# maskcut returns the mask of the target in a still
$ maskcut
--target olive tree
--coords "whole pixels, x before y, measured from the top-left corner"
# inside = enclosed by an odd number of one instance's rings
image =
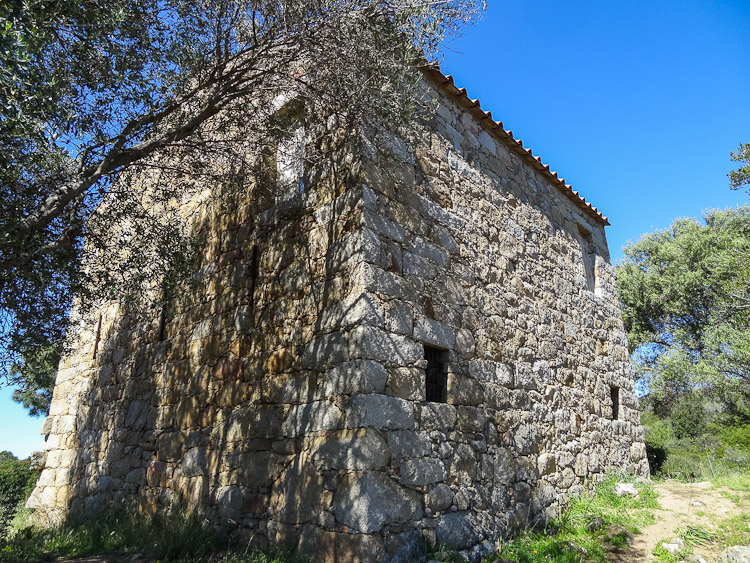
[[[81,308],[106,296],[119,299],[150,281],[175,279],[190,263],[185,249],[194,247],[183,217],[163,212],[187,185],[231,185],[253,174],[258,148],[279,131],[265,118],[275,99],[288,93],[325,116],[343,120],[369,115],[389,127],[405,123],[421,96],[414,62],[435,59],[442,41],[477,16],[483,5],[479,0],[251,0],[13,0],[0,6],[0,190],[0,325],[5,380],[17,385],[17,398],[39,413],[45,410],[54,364],[66,331],[66,321],[74,295]],[[116,256],[118,267],[96,271],[80,266],[91,253],[101,265]],[[155,189],[145,198],[137,178],[146,176]]]

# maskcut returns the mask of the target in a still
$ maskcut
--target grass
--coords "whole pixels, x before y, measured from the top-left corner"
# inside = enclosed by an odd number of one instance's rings
[[[717,530],[718,542],[725,547],[735,545],[750,545],[750,514],[743,513],[724,519],[717,523]]]
[[[181,510],[147,516],[127,509],[119,509],[101,518],[76,525],[70,525],[48,530],[27,527],[16,531],[9,539],[0,540],[0,561],[10,563],[45,561],[58,557],[68,557],[73,558],[105,554],[132,554],[141,553],[156,561],[177,561],[187,563],[209,561],[217,563],[302,563],[303,559],[289,557],[278,551],[252,551],[233,544],[227,536],[209,528],[205,523]]]
[[[661,543],[653,549],[652,554],[656,556],[656,560],[662,563],[676,563],[683,560],[689,553],[690,550],[688,549],[683,550],[674,555],[665,549]]]
[[[572,501],[562,517],[550,523],[545,531],[526,533],[506,544],[494,558],[506,558],[521,563],[548,562],[577,563],[586,561],[604,563],[608,561],[607,553],[615,549],[627,549],[631,534],[639,533],[641,527],[652,524],[655,520],[651,510],[658,507],[656,494],[648,484],[635,485],[639,492],[638,498],[628,496],[618,497],[614,494],[615,483],[633,479],[620,476],[610,476],[593,490]],[[593,522],[600,524],[590,529]]]
[[[721,475],[710,480],[715,487],[726,487],[735,491],[746,492],[750,492],[750,471],[746,467],[744,471],[735,471],[731,473]],[[743,495],[747,498],[750,497],[750,495]]]
[[[0,561],[10,563],[45,561],[58,557],[81,557],[105,554],[144,554],[155,561],[178,561],[186,563],[300,563],[307,560],[291,557],[279,551],[253,551],[234,544],[228,538],[198,519],[178,510],[148,516],[121,509],[92,522],[45,531],[29,527],[23,514],[17,516],[14,525],[16,532],[10,539],[0,541]],[[555,562],[566,563],[607,563],[612,552],[627,553],[632,536],[655,521],[653,510],[658,508],[657,494],[649,484],[635,484],[639,497],[614,495],[615,483],[632,481],[632,477],[611,475],[593,489],[570,501],[568,509],[557,519],[548,523],[544,530],[529,531],[502,545],[500,552],[487,558],[484,563],[491,563],[503,558],[519,563]],[[750,545],[750,513],[715,520],[712,527],[685,526],[674,533],[686,541],[687,548],[674,557],[660,545],[653,551],[659,562],[668,563],[679,561],[697,546]],[[711,481],[715,486],[728,488],[720,492],[739,506],[745,506],[750,500],[750,471],[724,474]],[[463,561],[459,554],[441,548],[432,558],[442,561]]]
[[[688,525],[683,528],[678,528],[675,530],[676,534],[680,537],[690,546],[695,546],[697,545],[707,547],[715,544],[718,538],[717,534],[703,526]]]

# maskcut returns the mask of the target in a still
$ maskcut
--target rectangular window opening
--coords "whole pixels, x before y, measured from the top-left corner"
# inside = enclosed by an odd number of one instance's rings
[[[579,224],[578,227],[578,231],[581,238],[581,243],[582,255],[586,276],[587,286],[590,291],[595,291],[596,287],[595,267],[596,265],[596,247],[593,241],[593,237],[591,231]]]
[[[610,394],[612,402],[612,420],[619,420],[619,407],[620,403],[619,398],[619,388],[614,386],[610,387]]]
[[[299,100],[291,100],[278,110],[274,118],[274,125],[277,130],[278,136],[275,150],[276,202],[287,200],[306,191],[304,180],[305,171],[306,141],[305,115],[303,103]]]
[[[426,374],[426,401],[445,403],[447,400],[447,375],[445,363],[445,356],[446,352],[444,350],[424,345],[425,359],[427,361]]]
[[[305,131],[304,126],[298,126],[288,133],[286,137],[279,141],[276,154],[277,178],[279,189],[279,199],[286,200],[305,191],[304,182]]]

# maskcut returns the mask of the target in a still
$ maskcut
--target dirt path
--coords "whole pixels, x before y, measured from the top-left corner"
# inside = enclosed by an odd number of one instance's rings
[[[627,558],[621,561],[642,562],[656,561],[651,551],[663,540],[676,537],[675,529],[691,525],[715,529],[715,522],[749,510],[746,508],[740,507],[721,493],[729,490],[725,488],[713,489],[709,482],[687,484],[674,481],[667,481],[653,485],[659,496],[658,501],[662,509],[653,511],[657,518],[656,523],[643,529],[641,534],[635,536],[633,546],[627,553]],[[719,547],[710,548],[695,546],[693,552],[704,556],[709,562],[718,557]]]

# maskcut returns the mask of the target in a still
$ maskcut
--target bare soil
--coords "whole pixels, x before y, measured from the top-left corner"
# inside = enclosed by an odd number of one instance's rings
[[[716,522],[744,512],[749,508],[739,506],[721,493],[730,491],[726,488],[713,488],[710,482],[694,483],[682,483],[670,480],[665,482],[654,484],[654,488],[659,495],[658,500],[661,508],[653,511],[658,519],[654,524],[643,529],[641,534],[635,536],[633,546],[625,552],[613,554],[613,561],[644,562],[656,561],[656,557],[652,554],[652,550],[663,540],[668,540],[677,536],[676,529],[688,526],[701,526],[711,530],[716,530]],[[706,546],[694,546],[693,552],[702,555],[709,561],[715,560],[721,550],[718,545]]]

